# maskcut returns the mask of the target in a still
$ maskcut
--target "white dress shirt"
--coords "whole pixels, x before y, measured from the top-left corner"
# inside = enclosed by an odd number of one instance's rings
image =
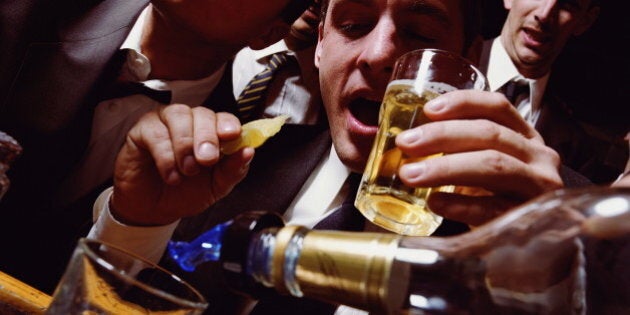
[[[522,117],[534,127],[543,106],[542,100],[548,81],[550,73],[548,73],[542,77],[537,79],[531,79],[523,78],[516,68],[501,42],[500,37],[496,37],[493,41],[489,57],[488,68],[486,75],[492,91],[497,91],[505,84],[515,78],[520,77],[528,81],[530,92],[529,102],[522,102],[517,108]]]
[[[298,194],[287,210],[284,215],[285,220],[290,224],[302,225],[311,228],[328,215],[336,208],[340,206],[349,194],[349,187],[344,185],[350,171],[340,160],[333,145],[328,155],[325,156],[307,180]]]
[[[297,64],[288,64],[276,73],[267,93],[265,108],[263,116],[268,117],[276,117],[280,115],[289,115],[287,123],[296,124],[314,124],[318,122],[321,106],[321,100],[319,90],[318,72],[314,65],[314,46],[295,52],[288,49],[282,40],[266,48],[259,50],[253,50],[249,48],[242,49],[235,57],[233,64],[233,92],[236,99],[252,78],[265,69],[266,64],[274,53],[284,52],[297,58]]]

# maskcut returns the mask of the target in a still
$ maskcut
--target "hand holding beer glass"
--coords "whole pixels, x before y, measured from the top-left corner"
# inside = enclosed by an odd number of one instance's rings
[[[468,89],[489,90],[488,84],[484,75],[465,59],[449,52],[435,49],[423,49],[406,53],[396,61],[393,73],[384,96],[379,115],[379,128],[361,182],[354,205],[361,211],[364,216],[377,225],[394,232],[406,235],[424,236],[432,234],[442,222],[442,217],[431,212],[426,202],[433,191],[453,192],[454,186],[430,187],[408,187],[401,182],[398,175],[399,168],[404,164],[434,157],[442,154],[417,158],[406,157],[396,146],[395,139],[400,132],[429,122],[423,111],[424,104],[442,94],[459,89]]]

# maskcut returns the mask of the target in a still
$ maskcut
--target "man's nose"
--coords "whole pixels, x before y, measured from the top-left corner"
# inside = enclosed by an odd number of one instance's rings
[[[395,60],[404,52],[400,38],[397,35],[396,27],[392,20],[387,18],[385,19],[381,18],[362,43],[362,50],[358,60],[358,65],[363,71],[367,71],[374,75],[386,75],[387,80],[392,72]]]
[[[558,8],[557,5],[558,5],[557,0],[541,0],[541,2],[535,11],[535,19],[541,23],[545,23],[553,19],[556,12]]]

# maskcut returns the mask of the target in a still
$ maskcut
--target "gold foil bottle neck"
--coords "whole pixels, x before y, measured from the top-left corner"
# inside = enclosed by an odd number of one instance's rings
[[[406,290],[406,282],[396,278],[406,272],[391,273],[395,256],[401,236],[394,234],[358,233],[335,231],[310,231],[302,227],[293,227],[289,226],[280,230],[277,235],[273,261],[274,287],[282,292],[298,296],[304,295],[309,297],[347,305],[379,313],[390,313],[402,304]]]

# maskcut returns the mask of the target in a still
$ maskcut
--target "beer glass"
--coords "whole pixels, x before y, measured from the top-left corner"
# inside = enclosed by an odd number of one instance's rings
[[[395,145],[395,138],[400,132],[429,122],[423,111],[425,103],[447,92],[460,89],[469,89],[488,90],[489,86],[484,75],[467,60],[455,54],[445,51],[433,49],[420,49],[405,54],[396,61],[393,73],[384,96],[379,115],[379,127],[354,204],[368,220],[386,229],[400,234],[422,236],[430,235],[442,223],[442,218],[430,211],[426,201],[433,191],[453,192],[454,186],[428,187],[408,187],[399,180],[398,171],[401,165],[434,157],[442,154],[413,159],[404,155]]]
[[[202,314],[208,305],[202,295],[191,286],[173,274],[152,263],[114,246],[99,241],[82,238],[80,239],[64,274],[53,295],[53,299],[45,314],[195,314]]]

